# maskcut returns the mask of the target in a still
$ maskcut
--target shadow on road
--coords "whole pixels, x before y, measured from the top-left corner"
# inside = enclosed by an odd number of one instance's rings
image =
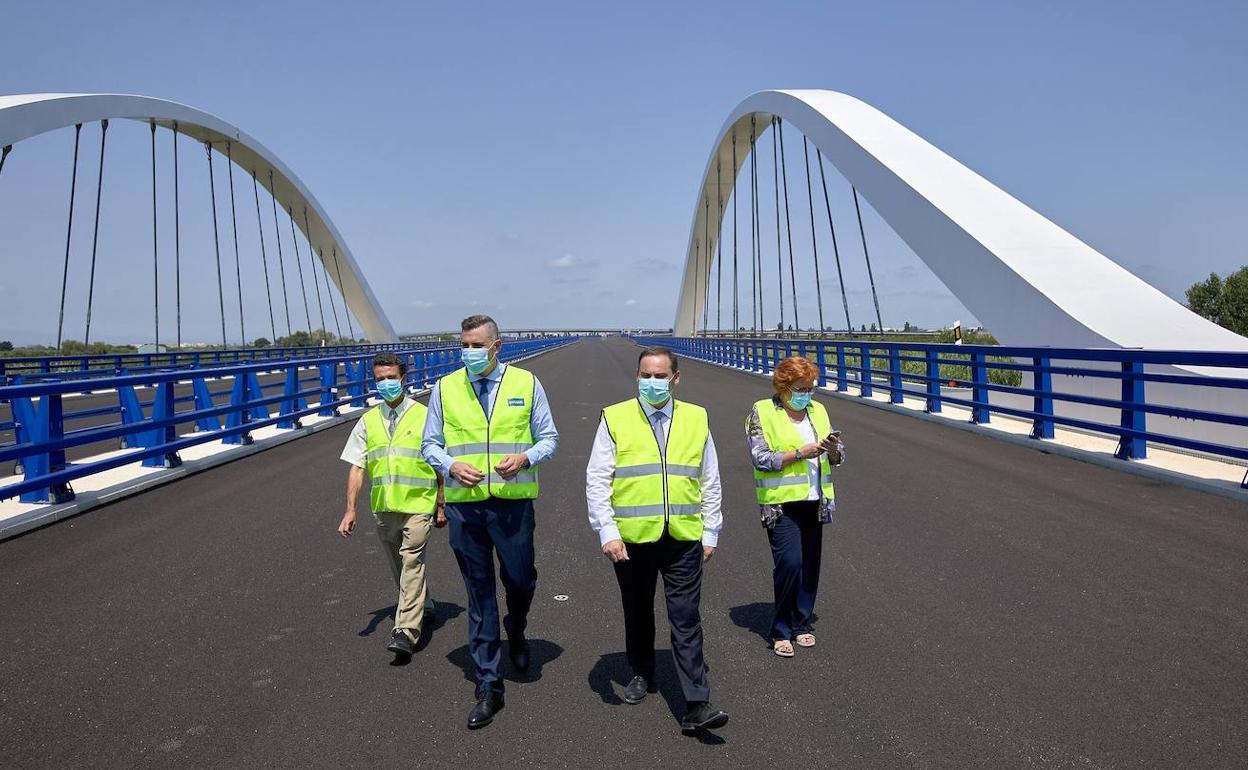
[[[588,674],[588,683],[604,703],[611,705],[628,705],[620,698],[615,685],[621,690],[627,685],[633,675],[625,652],[616,652],[601,656]],[[656,649],[656,664],[655,683],[673,718],[678,724],[686,709],[686,701],[678,679],[670,649]],[[726,742],[722,736],[703,730],[694,736],[702,743],[710,745],[719,745]],[[644,707],[645,701],[637,706]]]
[[[758,635],[770,645],[769,635],[774,614],[774,604],[770,602],[756,602],[730,608],[730,618],[735,625]]]
[[[530,660],[529,670],[522,672],[516,671],[511,665],[507,649],[507,643],[505,638],[501,645],[501,656],[502,660],[501,671],[504,680],[521,683],[535,682],[541,678],[543,667],[558,658],[564,650],[560,645],[546,640],[529,638]],[[463,671],[465,680],[476,684],[475,669],[466,644],[447,654],[446,658]]]

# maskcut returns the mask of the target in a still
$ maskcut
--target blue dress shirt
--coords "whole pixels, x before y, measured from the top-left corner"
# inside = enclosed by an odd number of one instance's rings
[[[558,434],[543,387],[536,377],[530,421],[530,427],[534,440],[534,445],[524,452],[531,467],[535,467],[549,459],[555,454],[558,443]],[[454,459],[445,450],[444,422],[440,397],[440,381],[434,387],[431,393],[421,448],[422,455],[428,463],[445,477],[449,477],[449,471]],[[486,375],[475,375],[469,372],[468,378],[475,392],[479,391],[479,382],[485,379],[490,415],[492,411],[506,365],[500,363]],[[480,469],[488,473],[490,469]]]

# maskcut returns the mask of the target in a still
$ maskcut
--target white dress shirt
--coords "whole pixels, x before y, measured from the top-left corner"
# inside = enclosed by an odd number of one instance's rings
[[[354,426],[340,457],[344,461],[361,468],[366,468],[367,462],[367,429],[365,418],[361,417]],[[396,407],[392,408],[382,400],[379,404],[383,419],[383,423],[389,435],[411,406],[417,402],[405,395],[403,399]]]
[[[615,445],[605,421],[600,420],[586,470],[586,492],[589,522],[600,538],[601,545],[621,538],[613,517],[611,502],[612,486],[615,470]],[[716,450],[711,436],[708,432],[701,463],[701,514],[703,525],[702,544],[716,548],[722,527],[721,488]],[[661,412],[667,417],[663,421],[665,436],[670,435],[673,402],[670,398],[663,407],[657,408],[638,400],[652,425],[655,412]]]

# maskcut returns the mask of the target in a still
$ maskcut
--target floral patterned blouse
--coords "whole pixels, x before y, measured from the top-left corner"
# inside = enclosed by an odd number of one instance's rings
[[[784,467],[783,456],[786,452],[772,450],[767,443],[757,409],[752,409],[747,422],[747,439],[754,468],[765,471],[778,471]],[[773,528],[778,518],[784,513],[782,504],[760,504],[760,517],[762,526],[768,529]],[[820,497],[818,518],[821,524],[832,523],[835,509],[834,500]],[[843,464],[846,456],[844,445],[838,440],[837,446],[828,456],[830,465],[834,467]],[[777,394],[771,398],[773,406],[778,409],[784,408]]]

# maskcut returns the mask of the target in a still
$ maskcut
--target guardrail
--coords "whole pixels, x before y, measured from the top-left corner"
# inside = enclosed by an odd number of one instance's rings
[[[877,389],[887,393],[892,404],[902,403],[907,394],[925,399],[925,412],[940,413],[945,403],[969,408],[971,423],[987,424],[994,413],[1031,421],[1031,438],[1052,439],[1057,425],[1117,438],[1116,458],[1127,460],[1144,459],[1149,442],[1240,461],[1248,459],[1248,448],[1242,443],[1226,443],[1147,428],[1149,414],[1212,426],[1248,427],[1248,410],[1216,411],[1191,405],[1215,402],[1214,391],[1248,397],[1248,353],[1228,352],[1050,348],[865,341],[861,343],[805,339],[629,337],[641,345],[661,345],[689,358],[769,375],[781,359],[795,355],[810,358],[820,371],[818,385],[846,393],[852,385],[861,397],[871,397]],[[1118,418],[1113,422],[1055,413],[1055,404],[1076,404],[1110,410]],[[1186,389],[1183,405],[1149,402],[1149,388]],[[1014,396],[1015,405],[991,402],[990,393]],[[1177,367],[1198,367],[1222,372],[1203,376]],[[1096,394],[1095,383],[1105,383],[1117,396]],[[1093,383],[1079,388],[1055,389],[1054,380],[1070,385]],[[1240,485],[1248,488],[1248,476]]]
[[[0,500],[19,496],[22,502],[65,502],[74,498],[71,481],[136,462],[148,467],[175,467],[181,464],[179,450],[218,440],[226,444],[251,444],[250,431],[273,424],[282,429],[299,429],[299,418],[310,415],[333,417],[343,405],[364,406],[372,391],[371,359],[377,350],[352,350],[348,354],[141,373],[79,381],[45,381],[0,386],[0,402],[10,403],[14,419],[0,425],[0,430],[14,430],[14,441],[0,445],[0,462],[14,461],[23,481],[0,487]],[[460,366],[458,344],[431,348],[384,346],[407,360],[407,387],[422,390]],[[574,342],[577,337],[507,340],[500,359],[505,363]],[[105,459],[68,463],[66,449],[117,439],[131,452]],[[103,398],[117,397],[113,404],[76,411],[65,411],[65,397],[82,393],[86,384],[94,391],[107,390]],[[119,413],[119,421],[67,430],[67,423]],[[177,426],[195,424],[194,434],[177,436]],[[155,389],[151,401],[141,401],[137,389]],[[230,386],[213,391],[208,383],[228,378]],[[262,383],[259,375],[281,372],[278,381]],[[175,387],[190,384],[190,393],[177,394]]]
[[[160,353],[122,353],[44,356],[40,357],[0,357],[0,386],[35,381],[52,377],[60,379],[116,376],[173,368],[188,369],[265,361],[283,361],[300,358],[319,358],[353,354],[370,354],[386,351],[406,351],[447,345],[447,342],[405,342],[321,347],[251,348],[171,351]]]

